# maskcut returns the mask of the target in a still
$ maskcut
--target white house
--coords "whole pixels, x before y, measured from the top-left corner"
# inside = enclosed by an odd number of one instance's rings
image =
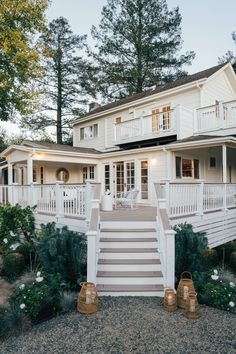
[[[210,248],[236,238],[236,205],[236,77],[231,64],[217,66],[172,82],[103,106],[96,105],[86,114],[75,121],[73,129],[73,147],[69,146],[28,141],[19,146],[10,146],[1,155],[7,160],[8,174],[8,185],[2,185],[0,189],[0,202],[4,203],[8,201],[24,205],[37,204],[37,213],[36,218],[38,222],[56,221],[59,226],[66,224],[71,228],[80,231],[87,231],[88,239],[88,280],[95,281],[101,294],[141,294],[146,295],[163,293],[163,286],[174,286],[174,234],[170,226],[185,221],[192,223],[195,229],[206,231]],[[139,207],[135,210],[126,209],[107,212],[100,212],[100,194],[109,189],[115,201],[125,191],[138,190],[137,201]],[[6,165],[1,165],[0,170],[6,170]]]

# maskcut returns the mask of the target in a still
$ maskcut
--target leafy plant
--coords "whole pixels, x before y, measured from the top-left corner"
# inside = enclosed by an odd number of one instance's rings
[[[45,225],[41,225],[41,229],[40,239],[37,246],[37,250],[43,269],[49,274],[55,275],[59,274],[62,281],[66,283],[69,287],[76,288],[78,281],[83,281],[86,274],[86,241],[83,234],[70,231],[65,227],[60,230],[55,228],[55,224],[53,223]]]
[[[19,308],[15,308],[14,305],[12,308],[8,308],[1,306],[0,307],[0,338],[3,337],[8,337],[12,334],[14,333],[15,334],[20,332],[25,329],[29,328],[31,324],[29,320],[27,319]]]
[[[184,271],[188,271],[192,273],[195,271],[199,271],[204,269],[202,261],[202,253],[207,250],[208,241],[203,232],[194,232],[192,225],[185,223],[175,226],[174,229],[176,231],[175,240],[175,255],[176,253],[175,266],[177,279],[179,279],[182,272]]]
[[[206,249],[208,250],[204,250],[202,254],[202,260],[204,265],[209,268],[213,268],[217,266],[219,262],[219,260],[217,252],[215,249]]]
[[[10,253],[6,255],[3,260],[3,271],[6,276],[10,278],[13,278],[17,276],[22,273],[25,268],[25,261],[23,255],[22,255],[19,253]]]
[[[227,265],[230,261],[230,256],[232,252],[236,252],[236,242],[234,242],[232,241],[222,245],[215,248],[217,252],[219,257],[223,264],[224,267],[225,263]]]
[[[12,306],[21,309],[23,313],[31,318],[35,322],[51,315],[58,311],[60,307],[60,291],[58,285],[52,284],[48,279],[43,277],[40,272],[38,272],[34,282],[30,284],[23,284],[18,287],[11,296],[9,301]]]
[[[16,251],[24,256],[25,261],[26,265],[30,265],[31,261],[35,258],[35,251],[36,253],[34,246],[32,242],[24,242],[17,247]]]
[[[78,294],[77,292],[73,292],[65,291],[63,294],[61,301],[61,309],[63,313],[69,312],[72,311],[76,309],[76,305]]]
[[[234,252],[232,252],[230,256],[230,266],[234,273],[236,274],[236,251]]]

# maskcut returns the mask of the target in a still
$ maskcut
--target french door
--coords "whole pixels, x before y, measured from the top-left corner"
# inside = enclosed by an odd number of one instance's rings
[[[122,162],[117,162],[115,165],[115,177],[116,175],[115,182],[115,186],[116,196],[118,196],[122,193],[128,191],[133,188],[135,188],[135,162],[133,161],[126,162],[120,161]]]

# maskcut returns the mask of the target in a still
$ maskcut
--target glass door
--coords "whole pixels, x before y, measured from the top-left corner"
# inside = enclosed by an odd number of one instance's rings
[[[133,188],[135,188],[135,164],[133,161],[129,162],[125,162],[121,161],[122,162],[118,162],[115,164],[116,172],[116,178],[115,182],[116,188],[115,187],[116,192],[116,196],[118,196],[118,198],[121,193],[128,191]]]

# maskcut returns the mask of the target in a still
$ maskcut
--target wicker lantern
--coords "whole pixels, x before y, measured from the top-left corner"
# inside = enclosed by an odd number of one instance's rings
[[[97,312],[99,303],[98,296],[95,284],[93,283],[88,282],[86,283],[82,283],[80,284],[82,287],[80,291],[77,303],[77,310],[81,313],[83,313],[88,314]]]
[[[170,288],[168,288],[165,290],[164,301],[164,310],[170,312],[172,312],[176,310],[177,309],[177,305],[176,294],[174,290]]]
[[[197,298],[197,293],[194,291],[190,291],[188,295],[188,298],[185,312],[185,316],[190,319],[197,319],[201,316],[200,313],[199,306]]]
[[[177,289],[177,301],[178,307],[186,309],[187,299],[188,301],[188,295],[190,291],[195,291],[192,279],[192,274],[186,271],[181,274],[181,278]],[[188,275],[188,278],[184,277],[184,275]]]

